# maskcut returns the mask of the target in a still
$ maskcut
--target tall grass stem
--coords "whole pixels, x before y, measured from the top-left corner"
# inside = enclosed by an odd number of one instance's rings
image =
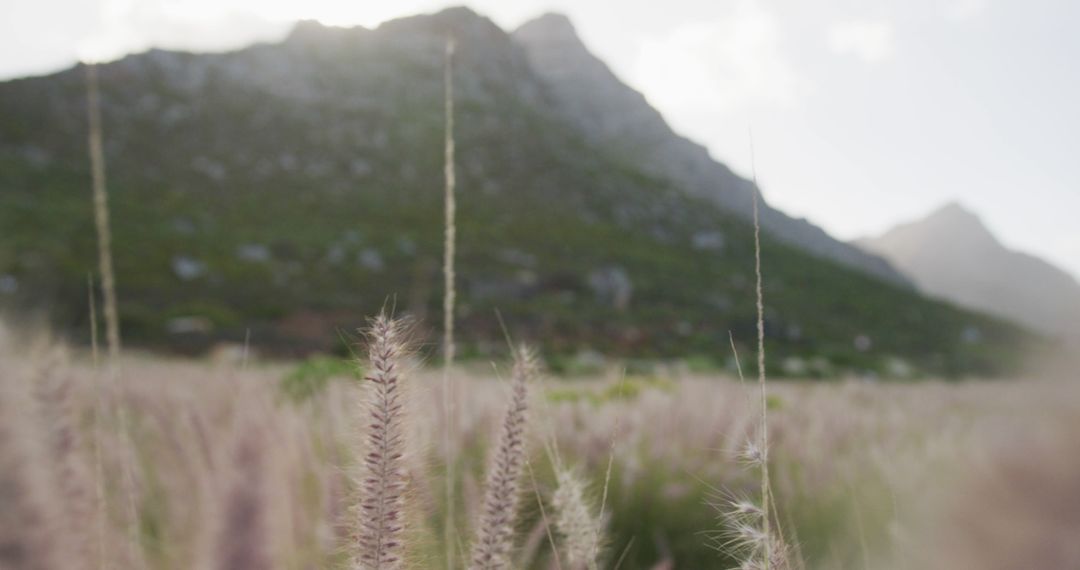
[[[765,366],[763,289],[761,263],[759,196],[754,156],[752,134],[751,137],[751,158],[753,177],[753,210],[757,323],[757,359],[761,406],[760,448],[762,453],[761,468],[761,487],[763,520],[764,544],[764,570],[770,570],[773,546],[771,536],[770,512],[771,486],[769,472],[769,463],[766,372]]]
[[[118,315],[116,285],[111,247],[111,233],[106,181],[106,167],[103,144],[100,93],[97,64],[87,64],[86,69],[87,99],[87,111],[89,128],[88,141],[92,180],[93,201],[96,231],[98,236],[98,258],[104,304],[104,316],[106,323],[106,337],[110,360],[115,363],[121,347],[121,342]]]
[[[456,455],[454,450],[455,414],[453,392],[451,388],[450,376],[455,356],[454,327],[454,313],[456,297],[455,279],[456,223],[456,207],[455,192],[456,186],[454,124],[453,76],[452,67],[455,44],[453,37],[447,37],[444,58],[444,106],[445,114],[444,169],[445,186],[444,190],[445,212],[444,257],[443,269],[444,281],[444,294],[443,305],[444,319],[442,392],[444,419],[444,443],[446,456],[445,485],[446,498],[444,536],[447,569],[454,570],[453,552],[455,520],[455,469]]]
[[[106,163],[104,154],[100,88],[97,64],[87,64],[86,77],[89,157],[91,164],[92,186],[95,223],[98,239],[98,258],[106,328],[106,340],[108,351],[108,375],[110,382],[110,392],[116,392],[121,341],[115,278],[111,244],[112,242],[106,180]],[[130,435],[127,414],[124,404],[118,401],[119,394],[112,394],[127,452],[124,470],[128,499],[130,547],[133,558],[141,565],[141,552],[139,546],[138,511],[135,498],[134,477],[135,449]]]

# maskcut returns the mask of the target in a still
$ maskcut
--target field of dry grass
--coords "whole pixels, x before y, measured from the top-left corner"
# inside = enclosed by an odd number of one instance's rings
[[[288,388],[291,366],[257,361],[178,361],[128,354],[112,374],[85,354],[41,343],[27,346],[6,345],[2,356],[0,414],[0,568],[327,568],[378,567],[354,560],[372,514],[362,506],[376,413],[363,398],[371,383],[345,374],[307,392]],[[1046,382],[874,384],[853,381],[834,383],[772,383],[768,400],[771,468],[778,529],[791,549],[791,568],[999,569],[1080,567],[1080,422],[1080,398],[1071,386]],[[730,542],[722,515],[732,498],[754,498],[758,476],[738,458],[747,441],[754,441],[759,408],[756,391],[735,379],[681,374],[562,380],[539,374],[528,383],[527,411],[521,427],[524,464],[507,465],[516,486],[505,563],[514,568],[737,568],[740,562],[711,546]],[[441,372],[403,360],[401,373],[400,470],[399,563],[381,567],[439,568],[447,551],[454,552],[455,567],[467,566],[474,529],[491,515],[489,456],[510,447],[500,425],[513,390],[509,366],[457,367],[452,377],[458,427],[449,455],[456,458],[456,544],[443,548],[445,449]]]

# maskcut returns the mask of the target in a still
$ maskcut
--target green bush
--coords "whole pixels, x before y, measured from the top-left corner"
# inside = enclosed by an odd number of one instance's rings
[[[291,399],[298,402],[305,401],[323,391],[332,379],[338,378],[358,381],[363,378],[363,370],[357,362],[327,356],[320,355],[310,357],[296,365],[282,380],[280,386],[283,393]]]

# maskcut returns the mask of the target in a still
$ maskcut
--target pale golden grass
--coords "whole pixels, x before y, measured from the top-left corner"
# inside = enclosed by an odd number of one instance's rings
[[[771,382],[769,413],[773,492],[792,521],[784,526],[810,537],[810,568],[929,568],[1006,568],[1020,560],[1045,561],[1037,567],[1069,568],[1080,559],[1071,547],[1080,467],[1076,463],[1076,391],[1069,386],[1022,383],[879,385],[852,382],[828,384]],[[246,368],[128,356],[120,363],[126,374],[117,381],[116,402],[128,411],[136,468],[133,481],[140,521],[139,553],[147,569],[234,568],[346,568],[353,527],[348,508],[360,491],[347,475],[357,462],[354,424],[368,422],[356,404],[359,388],[355,380],[339,379],[309,401],[294,404],[276,389],[287,368],[252,361]],[[0,368],[0,464],[0,485],[7,500],[0,516],[0,555],[11,568],[79,568],[68,561],[85,539],[64,529],[82,493],[65,491],[70,484],[92,490],[101,480],[108,504],[105,567],[139,568],[127,554],[123,436],[115,416],[95,417],[94,371],[88,355],[56,360],[46,368],[37,353],[5,350]],[[628,398],[547,401],[531,419],[524,438],[544,502],[557,487],[540,440],[557,439],[560,456],[586,481],[602,481],[610,457],[612,430],[619,425],[609,527],[619,528],[620,510],[641,494],[673,502],[689,493],[703,493],[691,502],[706,510],[704,490],[686,485],[695,478],[738,492],[754,492],[757,476],[731,461],[759,421],[759,411],[747,405],[739,383],[728,378],[677,376]],[[407,495],[417,534],[439,536],[441,469],[443,463],[440,372],[420,370],[412,377],[409,420],[400,426],[415,453],[402,456],[412,494]],[[461,414],[457,451],[488,447],[506,408],[506,389],[489,373],[458,374],[453,380],[469,396]],[[404,546],[406,568],[427,568],[444,564],[438,539]],[[806,514],[850,493],[858,498],[835,505],[844,527],[826,537],[815,535],[817,521]],[[61,437],[62,468],[56,465],[54,433],[40,427],[61,410],[80,431],[77,443]],[[71,386],[54,410],[46,413],[33,394],[38,379]],[[533,530],[514,544],[546,542],[533,495],[521,504]],[[461,471],[469,506],[479,503],[481,464]],[[654,540],[654,536],[619,537],[609,558],[615,560]],[[605,393],[618,378],[573,384],[581,392]],[[101,475],[95,474],[91,429],[101,429]],[[544,549],[534,545],[528,556],[534,568],[552,561]],[[466,554],[455,546],[459,566]]]

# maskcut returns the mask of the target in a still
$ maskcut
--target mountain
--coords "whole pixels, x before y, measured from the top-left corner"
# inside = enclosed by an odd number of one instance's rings
[[[752,191],[746,186],[690,189],[646,160],[649,146],[634,152],[574,118],[584,95],[569,100],[559,82],[537,70],[536,52],[515,36],[465,8],[387,22],[375,29],[338,29],[302,22],[286,40],[215,55],[154,50],[101,66],[102,107],[121,319],[129,343],[196,351],[222,339],[251,340],[273,354],[332,349],[367,316],[386,306],[438,323],[441,291],[443,152],[443,57],[448,34],[458,42],[454,65],[458,183],[458,315],[464,356],[497,353],[505,342],[492,314],[499,308],[517,338],[534,340],[558,367],[585,350],[641,358],[680,356],[723,363],[729,359],[728,332],[747,344],[755,335],[753,227],[718,195]],[[1005,322],[920,297],[913,289],[809,252],[768,231],[762,241],[769,364],[795,375],[905,367],[932,374],[1001,373],[1013,365],[1033,337]],[[94,269],[95,243],[86,144],[84,68],[78,67],[57,74],[0,83],[0,299],[22,311],[44,310],[57,327],[85,340],[88,331],[86,277]]]
[[[712,158],[706,148],[674,132],[657,110],[650,106],[644,96],[619,80],[606,64],[591,53],[581,41],[569,19],[560,14],[547,14],[523,24],[512,35],[525,48],[533,68],[551,87],[567,120],[580,126],[590,140],[651,175],[668,181],[685,191],[708,200],[744,219],[751,220],[753,192],[757,191],[752,182],[736,175],[728,167]],[[908,284],[908,280],[885,261],[850,244],[834,239],[819,228],[802,219],[794,219],[762,202],[761,221],[763,229],[779,239],[796,247],[898,284]]]
[[[913,278],[918,287],[929,294],[978,310],[1009,319],[1046,334],[1080,340],[1080,283],[1067,272],[1035,256],[1011,250],[1001,244],[976,215],[958,204],[953,203],[936,210],[923,219],[898,226],[877,237],[859,241],[861,247],[884,256]]]

